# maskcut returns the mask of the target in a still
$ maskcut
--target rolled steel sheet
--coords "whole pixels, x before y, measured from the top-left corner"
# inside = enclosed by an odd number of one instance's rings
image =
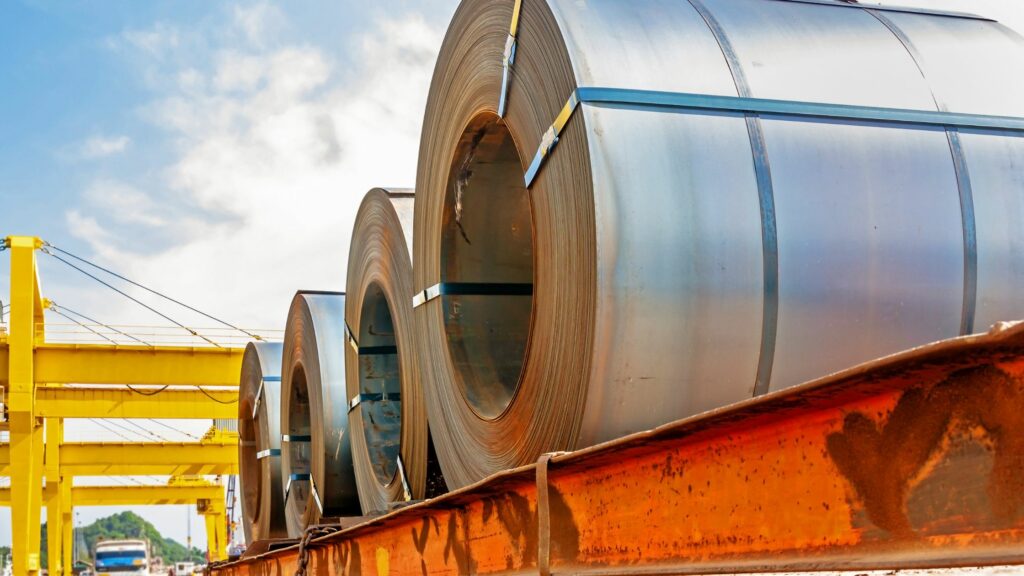
[[[430,422],[445,478],[453,490],[499,470],[531,462],[542,452],[583,447],[787,386],[906,348],[985,328],[994,320],[1020,317],[1024,309],[1024,227],[1015,225],[1024,207],[1024,143],[1018,130],[977,128],[988,120],[908,122],[906,111],[1024,117],[1024,40],[997,23],[974,17],[823,1],[749,0],[523,0],[513,20],[515,1],[464,0],[453,18],[435,69],[422,134],[417,181],[414,264],[415,312]],[[692,95],[691,99],[769,102],[777,111],[569,100],[587,86]],[[537,156],[545,161],[528,186],[523,174]],[[549,131],[563,111],[564,129]]]
[[[344,293],[300,291],[294,297],[288,314],[282,356],[281,416],[283,497],[288,536],[299,537],[306,527],[318,523],[321,517],[356,516],[361,514],[352,463],[346,400],[345,355]]]
[[[287,535],[283,509],[281,472],[280,398],[282,343],[256,342],[247,344],[243,357],[239,387],[239,412],[238,416],[240,491],[244,534],[247,543],[270,538],[281,538]]]
[[[411,302],[409,296],[412,292],[412,229],[414,194],[412,190],[390,190],[374,188],[364,197],[356,217],[348,260],[346,320],[350,341],[346,348],[349,412],[353,461],[362,509],[367,512],[386,511],[392,502],[423,498],[439,491],[436,463],[431,470],[432,491],[427,488],[430,447],[427,417],[417,362]]]

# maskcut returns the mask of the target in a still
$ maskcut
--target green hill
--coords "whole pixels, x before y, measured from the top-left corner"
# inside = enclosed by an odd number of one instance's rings
[[[130,511],[117,514],[99,519],[87,526],[76,529],[82,534],[77,537],[76,551],[81,559],[90,554],[95,544],[101,538],[107,540],[113,539],[140,538],[148,539],[151,543],[153,556],[163,558],[165,564],[188,560],[188,552],[185,546],[172,539],[162,537],[152,524]],[[43,567],[48,567],[46,550],[47,534],[47,525],[42,525],[42,540],[41,563]],[[193,546],[192,558],[196,560],[205,558],[205,552]],[[84,551],[82,547],[80,538],[84,540]],[[87,560],[91,563],[91,557]]]

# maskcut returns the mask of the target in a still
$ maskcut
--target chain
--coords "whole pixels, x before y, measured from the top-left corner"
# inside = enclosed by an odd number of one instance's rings
[[[314,525],[307,528],[299,544],[299,548],[296,563],[297,568],[293,576],[306,576],[309,559],[309,551],[312,546],[312,541],[336,532],[339,530],[339,526],[319,525]]]

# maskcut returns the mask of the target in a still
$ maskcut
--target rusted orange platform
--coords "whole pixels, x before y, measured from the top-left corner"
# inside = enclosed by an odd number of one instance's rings
[[[549,573],[634,574],[902,568],[1024,564],[1024,325],[1003,326],[985,335],[948,340],[875,361],[805,385],[570,454],[543,457],[538,464],[502,473],[474,486],[393,513],[314,541],[309,552],[308,574],[427,575]],[[294,546],[217,568],[218,575],[293,574],[299,551]]]

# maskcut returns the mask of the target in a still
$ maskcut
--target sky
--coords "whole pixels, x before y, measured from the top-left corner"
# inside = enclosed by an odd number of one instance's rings
[[[343,290],[351,222],[364,192],[374,186],[413,186],[424,105],[436,54],[458,0],[291,0],[287,2],[182,0],[13,0],[0,3],[0,235],[35,235],[241,326],[281,331],[290,299],[296,289]],[[44,294],[64,307],[112,324],[166,324],[159,318],[43,254],[39,257]],[[82,440],[189,439],[204,432],[210,421],[160,422],[148,434],[123,421],[118,427],[79,420],[68,424],[69,436]],[[902,0],[896,4],[972,12],[996,18],[1024,34],[1024,3],[1020,0]],[[195,544],[205,543],[202,522],[185,507],[133,507],[168,536],[184,542],[190,515]],[[210,321],[159,302],[160,309],[189,326],[208,326]],[[124,508],[81,508],[77,517],[82,524]],[[10,543],[9,512],[0,510],[0,546]],[[157,483],[158,477],[108,480],[82,479],[80,483]],[[9,293],[6,274],[0,274],[0,300]],[[48,313],[52,326],[67,321]]]

